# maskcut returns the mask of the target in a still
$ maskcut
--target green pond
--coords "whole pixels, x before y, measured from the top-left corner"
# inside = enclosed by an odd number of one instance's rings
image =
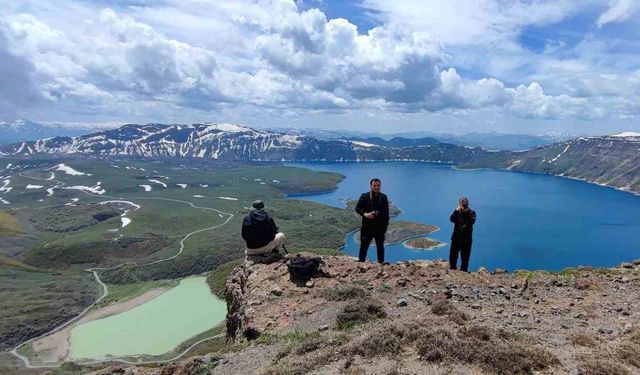
[[[153,299],[128,311],[79,325],[72,329],[70,339],[70,351],[72,359],[103,359],[107,357],[122,357],[138,355],[160,355],[170,351],[188,339],[215,326],[225,319],[226,311],[226,304],[211,293],[204,277],[192,277],[181,280],[177,286]]]

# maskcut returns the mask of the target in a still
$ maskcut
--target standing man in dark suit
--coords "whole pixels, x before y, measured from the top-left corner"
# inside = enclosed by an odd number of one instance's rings
[[[473,226],[476,221],[476,211],[469,209],[469,200],[465,197],[460,197],[458,206],[451,215],[449,220],[455,224],[451,238],[450,259],[450,269],[457,270],[458,253],[462,256],[460,271],[468,272],[469,261],[471,252],[473,231]]]
[[[385,237],[389,221],[389,204],[387,196],[381,192],[381,183],[380,179],[374,178],[370,181],[370,191],[361,195],[355,209],[358,214],[362,216],[362,224],[360,234],[360,239],[359,262],[366,262],[367,252],[372,240],[375,240],[377,251],[377,257],[378,263],[383,264],[385,251],[384,246]]]

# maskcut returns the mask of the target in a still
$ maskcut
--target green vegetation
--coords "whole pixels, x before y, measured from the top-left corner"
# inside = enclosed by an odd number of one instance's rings
[[[15,216],[11,212],[5,211],[0,211],[0,236],[13,236],[18,235],[21,231],[21,226],[19,222]]]
[[[224,299],[224,292],[226,280],[233,269],[243,264],[243,260],[239,259],[222,265],[218,267],[208,275],[207,282],[212,292],[217,296],[222,299]]]
[[[0,314],[0,350],[8,349],[27,339],[41,334],[50,330],[80,313],[82,309],[91,304],[98,297],[99,287],[90,273],[84,273],[50,272],[41,270],[33,271],[28,267],[9,267],[5,265],[0,265],[0,298],[3,302]]]
[[[0,254],[0,267],[5,267],[24,271],[39,272],[49,272],[46,270],[31,266],[26,264],[16,259],[7,257],[7,256]]]
[[[411,248],[417,249],[421,249],[426,250],[444,245],[444,243],[439,241],[427,238],[415,238],[405,242],[405,245]]]
[[[308,251],[323,254],[337,254],[347,234],[358,226],[359,218],[354,212],[294,199],[285,199],[284,195],[334,190],[342,175],[271,164],[265,165],[182,159],[176,160],[81,159],[36,155],[29,157],[7,157],[6,161],[24,167],[22,174],[43,179],[38,181],[16,174],[11,175],[13,190],[5,197],[15,207],[21,207],[19,212],[0,211],[0,300],[11,301],[3,312],[0,328],[0,340],[6,348],[51,329],[78,313],[97,298],[100,288],[86,268],[93,267],[110,267],[131,262],[113,271],[100,271],[100,278],[109,285],[110,293],[99,306],[134,297],[156,287],[172,285],[174,279],[209,272],[208,282],[213,292],[221,297],[227,274],[244,258],[244,243],[240,235],[241,221],[254,199],[264,199],[268,210],[288,239],[288,249],[292,252]],[[126,214],[132,223],[122,228],[121,209],[114,206],[96,204],[109,200],[126,200],[141,207]],[[53,181],[48,167],[62,162],[85,174],[76,177],[57,171]],[[106,193],[100,196],[87,194],[78,189],[64,189],[59,186],[95,186],[99,180]],[[172,257],[178,253],[183,240],[184,251],[174,259],[146,265],[152,262]],[[42,189],[24,189],[27,184],[43,185]],[[16,239],[6,243],[7,236],[16,234]],[[148,192],[141,188],[141,184],[153,186]],[[167,184],[166,188],[148,179],[161,181]],[[180,188],[176,184],[188,184],[187,188]],[[52,195],[46,190],[55,187]],[[208,341],[197,348],[206,347]]]
[[[94,265],[109,264],[108,261],[114,259],[126,260],[133,259],[142,259],[146,256],[169,246],[174,243],[167,238],[153,235],[147,238],[124,238],[118,241],[97,241],[72,243],[67,246],[59,244],[49,244],[49,246],[35,247],[25,253],[24,257],[26,263],[40,267],[62,269],[74,264],[83,265]]]
[[[121,212],[106,205],[94,204],[84,204],[80,205],[74,205],[50,207],[39,209],[37,213],[30,216],[30,220],[37,229],[42,231],[63,232],[76,231],[109,219],[120,216]]]
[[[276,177],[272,177],[270,185],[283,194],[294,195],[332,191],[336,189],[338,183],[344,179],[344,176],[334,173],[319,171],[311,172],[307,169],[296,167],[288,167],[287,173],[280,174]]]

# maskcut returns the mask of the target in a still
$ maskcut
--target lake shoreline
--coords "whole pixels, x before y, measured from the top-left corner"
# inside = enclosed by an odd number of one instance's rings
[[[466,168],[462,167],[458,164],[451,162],[443,162],[427,160],[414,160],[394,159],[392,160],[347,160],[325,161],[305,161],[293,160],[285,161],[283,165],[292,164],[317,164],[332,163],[339,164],[360,163],[364,164],[373,163],[409,163],[430,164],[438,166],[447,167],[459,171],[502,171],[506,172],[539,175],[543,175],[557,177],[561,177],[585,182],[589,184],[610,188],[631,194],[635,196],[640,196],[640,191],[625,190],[624,188],[603,184],[581,178],[557,174],[553,174],[531,171],[520,171],[507,168],[493,168],[489,167],[471,168]],[[314,193],[308,194],[303,195],[315,195]],[[334,191],[326,191],[326,193],[330,193]]]
[[[460,195],[470,196],[481,216],[477,229],[472,268],[478,267],[559,271],[565,268],[580,265],[596,267],[609,267],[638,258],[638,239],[628,234],[640,228],[640,221],[632,215],[614,219],[599,214],[605,210],[629,210],[639,204],[635,194],[614,194],[610,189],[602,190],[598,184],[583,181],[579,184],[563,182],[559,179],[547,179],[542,173],[501,173],[509,170],[489,169],[476,171],[438,164],[397,162],[363,163],[326,163],[295,164],[311,169],[343,174],[348,176],[335,193],[324,195],[313,195],[303,198],[330,206],[344,207],[346,197],[356,196],[371,175],[375,175],[388,182],[385,191],[403,211],[401,218],[418,223],[432,223],[449,231],[450,202],[456,202]],[[427,237],[425,234],[385,242],[389,263],[442,257],[445,245],[424,249],[411,246],[406,242],[413,237]],[[359,228],[355,228],[346,237],[339,251],[353,255],[358,253],[359,244],[354,237]],[[568,238],[561,244],[553,240],[568,230],[579,232],[584,225],[592,227],[591,241],[587,241],[585,236],[575,236]],[[566,204],[585,208],[575,214],[576,221],[557,223]],[[442,233],[428,236],[440,242],[449,242]],[[612,244],[605,240],[613,234],[622,240]],[[550,263],[542,260],[548,253],[554,261]],[[601,251],[604,247],[611,256],[605,256]],[[550,177],[570,177],[545,174]],[[563,252],[563,257],[551,256]],[[613,220],[617,225],[610,225]]]
[[[164,286],[149,290],[139,295],[123,301],[110,304],[106,306],[90,311],[76,322],[48,336],[43,337],[31,343],[31,348],[43,358],[45,363],[56,363],[73,360],[70,353],[71,341],[71,333],[72,329],[79,325],[128,311],[152,300],[173,288]]]

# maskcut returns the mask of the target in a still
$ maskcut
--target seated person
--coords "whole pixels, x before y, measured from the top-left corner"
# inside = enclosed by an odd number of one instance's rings
[[[246,253],[247,256],[255,256],[266,255],[272,252],[277,251],[280,246],[284,247],[286,239],[285,235],[279,232],[274,220],[270,217],[264,209],[264,203],[258,200],[253,203],[253,209],[248,215],[244,217],[242,227],[242,236],[245,241],[247,246]]]

